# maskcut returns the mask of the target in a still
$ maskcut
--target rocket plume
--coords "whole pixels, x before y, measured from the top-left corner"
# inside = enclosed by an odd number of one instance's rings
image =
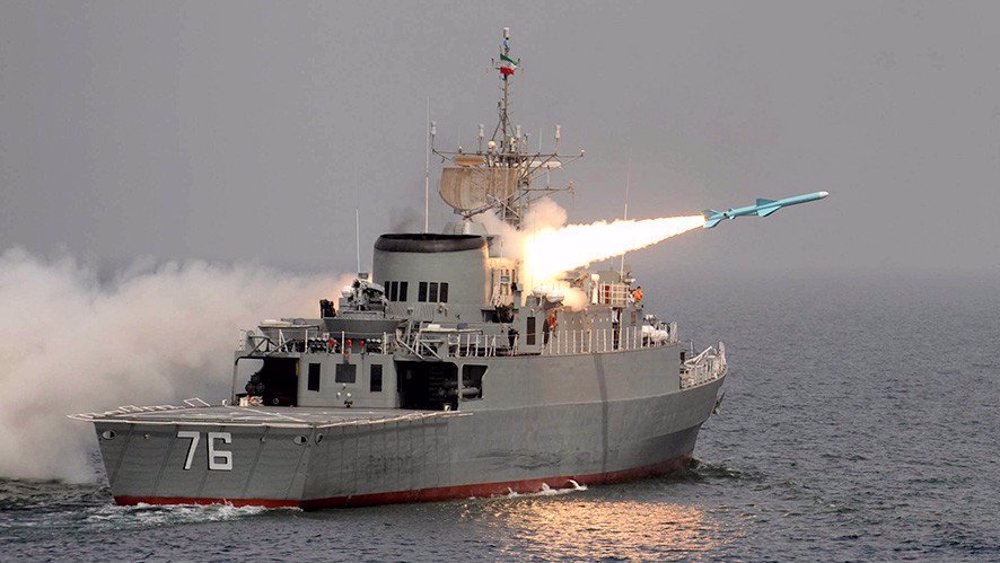
[[[703,215],[682,216],[640,220],[617,220],[613,222],[600,221],[590,224],[578,224],[566,225],[567,215],[565,210],[549,198],[544,198],[533,204],[526,216],[522,230],[518,230],[487,212],[476,218],[494,235],[498,235],[503,243],[503,255],[521,262],[519,278],[523,286],[529,290],[540,288],[560,288],[566,295],[568,305],[583,305],[585,301],[582,295],[574,297],[559,279],[566,272],[652,245],[677,235],[705,226],[706,220]]]
[[[523,247],[522,254],[523,263],[521,276],[528,287],[538,287],[552,284],[565,272],[632,251],[647,247],[677,235],[704,226],[705,218],[700,215],[639,220],[621,220],[610,223],[601,221],[586,225],[568,225],[560,228],[546,227],[526,233],[522,240]]]

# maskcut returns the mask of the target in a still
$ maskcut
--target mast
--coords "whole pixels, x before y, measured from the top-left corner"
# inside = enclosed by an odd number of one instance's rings
[[[520,60],[511,56],[510,29],[504,27],[499,59],[493,59],[493,68],[499,72],[501,91],[497,107],[498,121],[484,152],[482,144],[483,132],[480,126],[478,151],[474,153],[464,152],[460,146],[457,151],[440,151],[433,146],[434,134],[431,135],[431,151],[449,162],[442,171],[439,193],[444,201],[466,220],[480,213],[491,211],[507,223],[519,228],[526,212],[532,202],[552,192],[572,191],[572,183],[564,187],[532,187],[532,181],[538,176],[582,156],[583,152],[568,159],[557,152],[562,131],[559,125],[555,125],[555,149],[551,152],[543,152],[540,139],[538,152],[529,152],[527,135],[523,134],[520,125],[512,125],[510,106],[511,83],[520,65]]]
[[[494,67],[500,72],[501,84],[501,97],[498,103],[498,122],[491,138],[495,143],[499,132],[501,152],[511,149],[509,142],[510,137],[508,133],[510,129],[509,116],[509,95],[510,79],[514,74],[521,59],[514,61],[510,56],[510,28],[506,26],[503,30],[503,38],[499,66]]]

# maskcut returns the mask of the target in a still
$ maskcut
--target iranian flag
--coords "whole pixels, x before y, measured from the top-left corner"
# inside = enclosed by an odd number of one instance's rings
[[[519,59],[515,60],[503,53],[500,54],[501,63],[500,70],[501,74],[508,76],[513,75],[519,63]]]

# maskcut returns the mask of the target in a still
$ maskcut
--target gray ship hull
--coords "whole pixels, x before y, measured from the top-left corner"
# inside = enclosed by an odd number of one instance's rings
[[[313,508],[425,501],[539,491],[546,485],[553,488],[625,481],[666,473],[685,467],[692,455],[700,425],[711,415],[724,375],[698,386],[649,397],[628,397],[629,380],[647,380],[647,375],[619,373],[607,379],[599,369],[592,399],[504,408],[446,412],[348,409],[330,410],[303,407],[265,408],[204,407],[175,412],[142,413],[94,421],[114,498],[120,504],[230,503],[236,505]],[[227,471],[209,468],[229,461]]]

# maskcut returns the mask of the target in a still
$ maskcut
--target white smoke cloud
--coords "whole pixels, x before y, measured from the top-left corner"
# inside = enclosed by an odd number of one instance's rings
[[[15,248],[0,255],[0,401],[0,477],[86,481],[94,478],[87,456],[95,443],[92,425],[67,419],[66,414],[107,410],[123,404],[162,404],[193,396],[220,398],[229,394],[233,352],[241,328],[252,328],[258,320],[268,317],[317,317],[319,298],[334,298],[346,280],[328,276],[290,276],[256,264],[217,265],[201,262],[154,264],[142,260],[117,275],[112,283],[100,284],[94,271],[69,257],[45,260]]]
[[[534,202],[525,215],[521,231],[499,218],[494,212],[490,211],[477,215],[474,219],[484,225],[488,233],[500,237],[503,247],[503,252],[505,257],[516,259],[522,259],[526,245],[529,241],[533,233],[544,230],[564,228],[568,217],[567,211],[551,199],[546,197]]]

